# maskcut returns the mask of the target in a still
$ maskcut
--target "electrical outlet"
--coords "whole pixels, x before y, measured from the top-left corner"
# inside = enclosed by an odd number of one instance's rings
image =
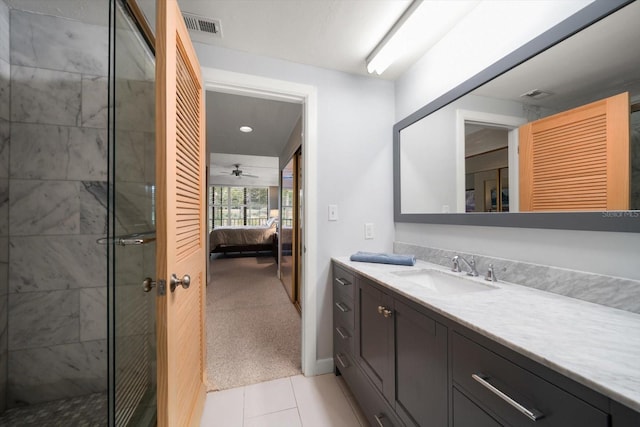
[[[336,205],[328,205],[328,220],[331,221],[337,221],[338,219],[338,206]]]
[[[374,224],[372,223],[365,223],[365,239],[373,239],[374,237]]]

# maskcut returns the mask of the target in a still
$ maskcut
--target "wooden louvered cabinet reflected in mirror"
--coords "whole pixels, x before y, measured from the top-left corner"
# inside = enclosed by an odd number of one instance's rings
[[[591,211],[628,210],[630,202],[630,111],[629,94],[627,92],[523,125],[519,130],[520,211]]]

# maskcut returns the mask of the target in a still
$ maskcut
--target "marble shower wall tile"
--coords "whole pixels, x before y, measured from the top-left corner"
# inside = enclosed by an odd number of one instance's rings
[[[13,122],[52,124],[75,126],[80,124],[81,92],[81,74],[12,65],[11,70],[11,118]]]
[[[9,302],[8,321],[11,326],[9,332],[8,343],[10,351],[69,343],[78,342],[80,330],[79,323],[79,290],[66,290],[62,291],[18,293],[9,294]]]
[[[115,118],[119,130],[126,130],[148,132],[155,132],[155,82],[128,80],[116,80]]]
[[[47,15],[41,15],[15,10],[11,10],[11,64],[36,67],[102,76],[108,76],[108,55],[109,51],[108,40],[108,14],[106,9],[104,15],[105,21],[103,26],[94,25]]]
[[[424,247],[394,241],[394,252],[401,254],[413,254],[419,259],[450,267],[452,257],[456,255],[462,256],[468,259],[472,256],[476,258],[477,269],[480,274],[485,274],[489,264],[493,264],[496,277],[500,280],[578,299],[640,314],[640,281],[566,269],[485,256],[455,251]]]
[[[79,183],[71,181],[42,181],[14,180],[10,181],[10,192],[11,196],[9,213],[10,217],[9,223],[12,236],[58,235],[69,234],[78,234],[80,230],[80,210]]]
[[[11,169],[11,178],[26,179],[107,181],[107,129],[84,128],[36,124],[11,123],[11,165],[21,165]]]
[[[86,181],[81,183],[79,197],[80,195],[80,234],[90,234],[107,235],[107,210],[108,186],[107,182],[91,181]]]
[[[107,340],[107,326],[105,320],[107,317],[107,290],[105,286],[98,288],[88,288],[80,290],[80,341]]]
[[[97,287],[104,287],[106,283],[107,271],[106,245],[97,245],[96,241],[101,235],[83,235],[79,236],[52,236],[10,237],[11,258],[9,265],[9,280],[10,292],[29,292]]]
[[[104,340],[53,346],[11,352],[9,359],[10,366],[9,377],[8,406],[14,406],[25,403],[30,404],[104,391],[107,387],[107,346]]]
[[[108,78],[99,76],[82,76],[82,94],[81,98],[82,108],[82,116],[81,125],[84,127],[106,128],[108,117]]]
[[[156,228],[151,223],[152,201],[150,186],[141,183],[123,182],[116,183],[115,205],[114,207],[117,221],[116,228],[116,234],[126,234],[136,232],[144,232]]]
[[[10,42],[9,44],[10,36],[10,14],[8,6],[5,4],[4,0],[0,0],[0,59],[10,63]]]
[[[4,178],[0,178],[0,236],[8,236],[9,232],[9,180]]]
[[[134,182],[143,183],[145,178],[145,150],[148,137],[146,132],[122,131],[117,130],[115,134],[116,138],[115,160],[116,164],[116,178],[117,182]]]
[[[10,120],[10,88],[11,84],[10,79],[10,66],[9,62],[5,61],[4,59],[0,59],[0,119]]]
[[[0,178],[9,178],[9,171],[10,137],[11,137],[10,133],[11,125],[9,121],[0,118]]]

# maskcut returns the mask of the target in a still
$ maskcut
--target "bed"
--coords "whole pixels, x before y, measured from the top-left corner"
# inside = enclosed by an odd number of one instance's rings
[[[217,227],[210,232],[210,253],[247,252],[270,251],[275,255],[277,254],[277,231],[276,222],[269,220],[266,225],[260,226],[226,227]]]

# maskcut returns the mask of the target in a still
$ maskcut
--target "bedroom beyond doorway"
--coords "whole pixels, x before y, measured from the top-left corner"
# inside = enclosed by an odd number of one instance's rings
[[[301,334],[301,322],[300,315],[290,301],[280,281],[276,275],[277,263],[273,257],[225,257],[210,259],[211,278],[208,285],[206,306],[207,326],[207,361],[208,391],[227,389],[300,374]]]

